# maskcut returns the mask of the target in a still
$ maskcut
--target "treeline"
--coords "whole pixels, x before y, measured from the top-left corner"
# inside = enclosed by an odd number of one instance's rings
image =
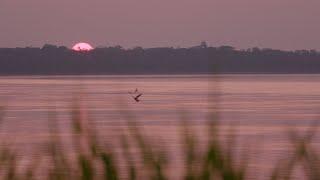
[[[65,47],[60,47],[52,45],[46,45],[41,48],[33,48],[29,47],[23,48],[0,48],[0,75],[42,75],[95,74],[196,74],[219,73],[320,73],[320,52],[313,50],[285,51],[278,50],[253,48],[245,50],[237,50],[231,46],[213,47],[209,47],[204,43],[200,44],[202,45],[189,48],[172,48],[168,47],[162,48],[143,48],[139,47],[131,49],[125,49],[119,46],[113,47],[97,48],[89,52],[76,52]]]

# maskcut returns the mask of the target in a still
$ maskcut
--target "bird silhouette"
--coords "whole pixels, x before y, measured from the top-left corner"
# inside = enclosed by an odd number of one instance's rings
[[[133,97],[136,102],[140,102],[140,99],[139,98],[143,95],[141,94],[136,95],[138,96]]]

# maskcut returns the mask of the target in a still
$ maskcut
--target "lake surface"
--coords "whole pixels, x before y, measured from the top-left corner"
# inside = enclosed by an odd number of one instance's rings
[[[199,140],[199,148],[205,141],[205,131],[208,118],[208,112],[214,109],[219,111],[220,132],[222,136],[228,135],[230,127],[235,127],[237,136],[237,152],[244,151],[250,152],[250,177],[259,174],[259,179],[264,179],[262,174],[269,174],[276,162],[287,155],[291,148],[288,138],[288,131],[293,128],[302,135],[309,126],[318,119],[320,110],[320,75],[225,75],[213,76],[199,75],[195,76],[187,75],[153,75],[149,76],[38,76],[0,77],[0,105],[5,106],[5,114],[1,129],[1,136],[7,143],[12,144],[24,152],[34,152],[35,147],[43,146],[49,135],[48,119],[50,112],[56,115],[56,119],[63,136],[70,137],[70,115],[73,99],[81,99],[82,107],[86,112],[91,122],[95,122],[95,126],[99,135],[116,147],[119,142],[119,135],[125,131],[127,117],[123,114],[124,110],[134,114],[145,135],[151,138],[156,145],[166,148],[170,155],[174,172],[182,171],[181,163],[183,159],[181,153],[181,112],[184,111]],[[141,102],[136,103],[128,92],[137,89],[142,93]],[[313,146],[319,147],[319,136],[313,140]],[[179,177],[178,173],[171,173],[173,178]]]

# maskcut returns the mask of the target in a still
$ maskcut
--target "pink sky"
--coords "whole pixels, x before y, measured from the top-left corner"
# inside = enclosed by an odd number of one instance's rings
[[[70,46],[77,42],[88,42],[95,46],[102,46],[121,45],[125,47],[132,47],[136,46],[151,47],[161,46],[186,47],[196,45],[205,40],[212,46],[231,45],[240,49],[257,46],[262,47],[269,47],[281,49],[320,49],[320,0],[314,0],[85,0],[0,0],[0,20],[1,24],[0,47],[33,46],[39,47],[46,43]]]

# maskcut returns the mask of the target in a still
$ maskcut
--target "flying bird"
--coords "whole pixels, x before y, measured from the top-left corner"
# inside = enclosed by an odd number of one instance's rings
[[[138,95],[133,97],[136,102],[140,102],[140,99],[139,99],[142,95],[143,94],[138,94]]]
[[[128,92],[136,102],[140,102],[140,99],[138,99],[142,96],[142,92],[141,94],[137,88],[136,87],[135,91],[131,92]]]

